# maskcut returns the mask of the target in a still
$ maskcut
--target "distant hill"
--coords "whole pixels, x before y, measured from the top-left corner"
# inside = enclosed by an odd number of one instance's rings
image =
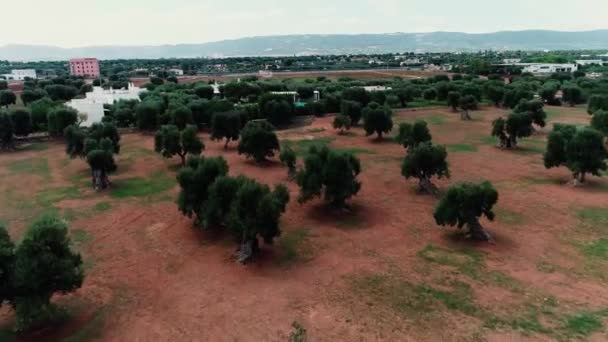
[[[9,45],[0,47],[0,60],[64,60],[74,57],[96,57],[100,59],[137,58],[173,58],[251,56],[279,56],[317,54],[321,55],[332,54],[381,53],[416,51],[429,52],[474,51],[489,49],[498,50],[546,50],[608,49],[608,30],[600,30],[580,32],[570,32],[529,30],[527,31],[506,31],[491,33],[475,34],[450,32],[371,34],[335,35],[295,35],[252,37],[199,44],[188,44],[149,46],[93,46],[69,49],[51,46]]]

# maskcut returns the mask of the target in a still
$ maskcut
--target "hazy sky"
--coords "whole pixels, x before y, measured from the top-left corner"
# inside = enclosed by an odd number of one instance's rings
[[[608,0],[303,0],[297,1],[279,0],[20,0],[6,0],[2,9],[2,21],[3,31],[0,35],[0,45],[17,43],[51,45],[70,47],[92,45],[132,45],[197,43],[249,36],[312,33],[370,33],[442,31],[485,32],[526,29],[585,30],[608,28]]]

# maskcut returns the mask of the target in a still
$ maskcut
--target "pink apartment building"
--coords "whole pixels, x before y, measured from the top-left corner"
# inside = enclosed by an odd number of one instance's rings
[[[78,58],[69,60],[70,74],[76,76],[80,76],[92,78],[96,78],[100,76],[100,72],[99,61],[95,58]]]

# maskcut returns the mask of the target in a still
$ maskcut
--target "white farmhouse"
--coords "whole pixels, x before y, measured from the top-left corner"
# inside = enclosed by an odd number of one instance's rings
[[[563,64],[541,63],[520,63],[520,65],[525,65],[522,72],[526,72],[534,74],[540,74],[563,73],[571,73],[578,70],[578,66],[575,64]]]
[[[87,127],[96,122],[100,122],[105,114],[104,111],[104,104],[112,104],[120,100],[140,100],[139,95],[146,90],[135,86],[130,82],[127,89],[104,89],[101,87],[93,87],[93,92],[86,93],[86,97],[83,99],[74,99],[67,103],[66,105],[78,111],[87,115],[87,120],[81,124]]]
[[[36,79],[37,77],[36,70],[34,69],[15,69],[9,74],[3,74],[4,78],[7,80],[15,80],[22,81],[28,78]]]

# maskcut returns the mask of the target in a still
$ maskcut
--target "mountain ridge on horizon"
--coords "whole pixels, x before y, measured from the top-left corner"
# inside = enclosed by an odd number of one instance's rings
[[[49,45],[9,44],[0,47],[0,60],[24,61],[61,60],[77,57],[96,57],[100,59],[125,59],[138,58],[143,59],[217,57],[317,55],[344,54],[392,53],[417,51],[422,52],[446,52],[492,50],[563,50],[608,49],[608,28],[598,30],[582,31],[525,30],[519,31],[500,31],[488,33],[468,33],[443,31],[415,33],[347,34],[300,34],[244,37],[197,44],[193,43],[150,45],[96,45],[68,48]]]

